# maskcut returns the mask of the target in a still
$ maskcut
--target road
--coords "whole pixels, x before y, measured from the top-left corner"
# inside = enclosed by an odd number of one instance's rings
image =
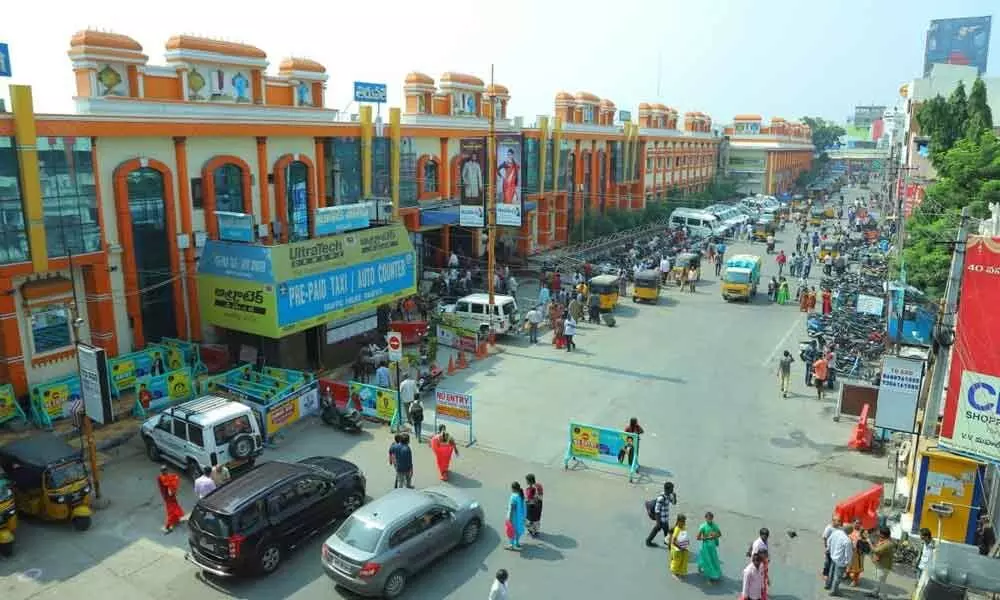
[[[496,568],[510,570],[512,598],[573,598],[646,597],[662,591],[675,597],[736,596],[746,549],[762,525],[772,529],[773,597],[782,600],[823,596],[816,573],[821,558],[817,538],[834,504],[887,474],[884,460],[849,453],[844,449],[852,424],[832,422],[834,395],[821,403],[803,383],[801,365],[795,365],[792,395],[786,399],[777,392],[776,359],[785,348],[795,352],[804,324],[796,306],[769,305],[762,297],[749,305],[722,301],[715,278],[708,271],[695,294],[667,291],[658,305],[621,304],[616,328],[581,325],[578,352],[558,351],[545,343],[530,347],[524,339],[504,340],[501,352],[444,381],[442,388],[473,393],[476,444],[456,459],[454,485],[468,488],[483,504],[491,525],[477,545],[449,556],[412,582],[407,598],[484,599]],[[159,531],[163,512],[154,485],[155,469],[134,442],[109,466],[104,485],[112,503],[98,514],[94,529],[81,535],[61,526],[24,523],[19,531],[17,556],[0,562],[0,592],[5,600],[40,599],[95,592],[104,600],[160,598],[347,598],[321,573],[318,538],[298,550],[274,577],[222,584],[206,581],[182,559],[187,541],[180,532],[165,537]],[[706,510],[713,511],[724,535],[721,550],[726,580],[707,588],[696,574],[681,583],[668,576],[665,549],[648,549],[641,543],[650,524],[642,505],[668,479],[676,483],[680,506],[695,527]],[[563,470],[569,420],[619,427],[634,415],[647,430],[641,445],[642,478],[630,485],[621,473],[592,466]],[[363,466],[373,496],[391,487],[391,474],[384,461],[389,432],[373,426],[357,438],[341,434],[314,421],[305,423],[267,456],[294,459],[315,454],[338,454]],[[517,554],[502,549],[503,513],[511,481],[533,472],[547,489],[542,537]],[[433,484],[431,456],[425,447],[416,448],[416,485]],[[909,591],[909,581],[894,575],[890,594],[899,598]],[[763,273],[768,278],[776,268],[770,257]],[[189,486],[182,497],[185,507],[193,504]],[[787,252],[790,232],[779,236]],[[751,250],[737,245],[729,253]]]

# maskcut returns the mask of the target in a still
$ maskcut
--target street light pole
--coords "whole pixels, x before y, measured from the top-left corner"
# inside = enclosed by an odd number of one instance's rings
[[[490,316],[490,333],[494,327],[495,288],[494,283],[495,279],[496,225],[496,191],[497,163],[495,117],[497,103],[491,92],[489,97],[490,107],[488,118],[489,128],[487,151],[488,168],[487,199],[487,217],[488,221],[487,234],[487,285]],[[494,84],[494,65],[490,66],[490,85],[492,90]]]

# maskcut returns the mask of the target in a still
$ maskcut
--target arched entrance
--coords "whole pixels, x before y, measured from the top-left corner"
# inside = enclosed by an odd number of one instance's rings
[[[276,161],[274,169],[274,177],[278,217],[284,222],[281,237],[282,241],[293,242],[307,239],[311,236],[310,214],[315,208],[315,185],[313,181],[314,164],[304,155],[285,155]]]

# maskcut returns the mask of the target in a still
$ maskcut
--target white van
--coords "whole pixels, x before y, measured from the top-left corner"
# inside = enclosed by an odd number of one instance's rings
[[[491,330],[491,321],[493,334],[501,335],[515,332],[520,322],[520,317],[515,298],[507,295],[494,295],[493,318],[490,317],[489,295],[484,293],[474,293],[458,299],[454,305],[446,306],[443,312],[454,314],[459,327],[485,334]]]
[[[707,237],[715,235],[721,236],[725,234],[726,227],[721,222],[717,216],[705,210],[686,208],[681,207],[674,210],[671,214],[669,222],[670,226],[676,228],[688,227],[691,234],[700,237]]]
[[[749,219],[746,213],[742,212],[733,205],[723,204],[715,204],[704,209],[718,217],[722,224],[730,233],[739,230]]]

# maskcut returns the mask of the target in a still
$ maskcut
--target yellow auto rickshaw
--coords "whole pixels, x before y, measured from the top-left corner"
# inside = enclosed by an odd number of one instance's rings
[[[773,222],[762,223],[761,221],[753,224],[752,235],[752,239],[761,243],[766,242],[767,238],[775,234],[776,229]]]
[[[17,515],[14,497],[8,481],[4,478],[0,478],[0,556],[9,556],[13,554],[13,547],[15,538],[14,533],[17,526]]]
[[[644,270],[637,273],[634,278],[632,298],[633,302],[646,301],[656,304],[658,302],[660,291],[661,273],[657,270]]]
[[[825,241],[821,243],[818,257],[821,262],[828,254],[834,259],[838,258],[840,254],[840,244],[833,241]]]
[[[695,267],[697,275],[696,281],[700,281],[700,276],[701,254],[698,252],[682,252],[675,257],[672,275],[678,287],[682,286],[686,280],[687,282],[686,273],[690,268]]]
[[[816,226],[820,226],[827,217],[826,214],[826,209],[818,206],[814,206],[810,211],[809,216],[809,225]]]
[[[70,521],[75,529],[82,532],[90,527],[92,518],[90,503],[91,483],[79,451],[53,433],[41,433],[11,442],[0,448],[0,466],[13,489],[13,493],[18,512],[52,521]]]
[[[619,278],[614,275],[599,275],[592,278],[589,283],[590,293],[592,295],[597,294],[600,299],[600,311],[607,312],[613,311],[618,302],[619,296]]]

